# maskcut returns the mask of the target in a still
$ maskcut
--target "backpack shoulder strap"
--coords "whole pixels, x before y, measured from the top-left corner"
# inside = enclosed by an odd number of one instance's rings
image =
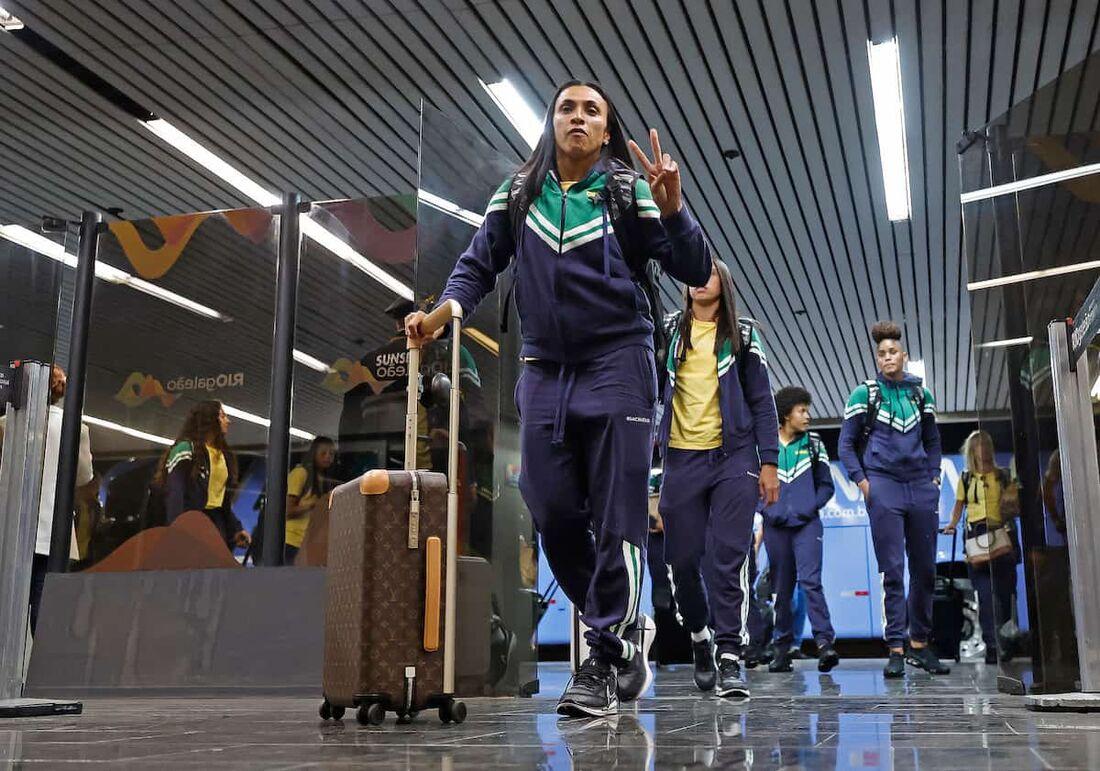
[[[609,166],[605,183],[607,192],[605,199],[612,227],[623,251],[624,258],[637,278],[648,277],[651,281],[660,277],[647,276],[648,266],[652,261],[636,247],[637,241],[636,234],[637,222],[636,185],[640,175],[636,170],[612,158]]]
[[[520,217],[525,215],[531,202],[521,200],[523,187],[527,177],[526,172],[518,171],[513,176],[509,190],[507,204],[508,220],[512,227],[513,238],[519,233],[521,224]]]
[[[870,379],[863,382],[867,390],[868,394],[868,407],[865,416],[865,423],[863,433],[865,440],[874,428],[877,421],[877,417],[882,401],[882,393],[881,388],[876,380]]]

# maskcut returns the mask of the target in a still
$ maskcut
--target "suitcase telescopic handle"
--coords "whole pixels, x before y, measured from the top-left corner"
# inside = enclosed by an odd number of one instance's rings
[[[458,474],[459,412],[460,406],[461,327],[463,312],[459,302],[447,299],[421,321],[421,332],[423,336],[433,335],[448,323],[452,323],[451,354],[451,380],[448,431],[448,482],[444,604],[444,694],[454,695],[457,582]],[[405,436],[405,471],[414,471],[416,466],[418,398],[420,350],[410,339],[407,346],[408,379]]]

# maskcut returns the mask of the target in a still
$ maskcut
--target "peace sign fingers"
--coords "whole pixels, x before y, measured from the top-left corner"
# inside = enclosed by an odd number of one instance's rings
[[[632,138],[628,143],[629,148],[639,162],[647,176],[651,176],[657,172],[656,166],[650,162],[646,154]]]

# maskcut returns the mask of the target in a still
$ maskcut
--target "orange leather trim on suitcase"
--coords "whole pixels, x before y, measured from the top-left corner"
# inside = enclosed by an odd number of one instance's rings
[[[439,649],[442,579],[442,543],[440,537],[432,536],[427,539],[425,546],[426,569],[425,590],[425,611],[423,641],[424,649],[430,653]]]
[[[377,495],[386,493],[389,489],[390,485],[389,474],[386,470],[376,469],[368,472],[361,477],[359,486],[361,494],[366,495]]]

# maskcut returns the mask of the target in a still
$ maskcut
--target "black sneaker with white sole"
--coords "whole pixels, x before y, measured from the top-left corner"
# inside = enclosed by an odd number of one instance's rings
[[[905,657],[906,663],[917,667],[935,675],[945,675],[950,673],[951,669],[940,661],[936,655],[929,646],[919,648],[910,647]]]
[[[692,648],[694,664],[694,682],[701,691],[709,691],[715,688],[717,675],[715,661],[715,653],[713,640],[709,637],[704,640],[692,642]]]
[[[557,706],[558,714],[579,717],[585,716],[600,717],[614,714],[618,711],[619,701],[617,693],[616,672],[612,665],[590,655],[572,677]]]
[[[824,673],[829,672],[838,665],[840,660],[839,655],[832,644],[826,643],[820,647],[818,657],[818,671]]]
[[[652,684],[653,674],[649,659],[649,652],[656,634],[655,624],[648,616],[641,614],[633,630],[626,638],[633,650],[630,659],[618,669],[617,680],[617,694],[620,701],[625,702],[632,701],[640,697]]]
[[[718,661],[718,681],[715,694],[721,697],[736,697],[745,698],[750,695],[749,687],[743,677],[739,661],[733,654],[720,654]]]

